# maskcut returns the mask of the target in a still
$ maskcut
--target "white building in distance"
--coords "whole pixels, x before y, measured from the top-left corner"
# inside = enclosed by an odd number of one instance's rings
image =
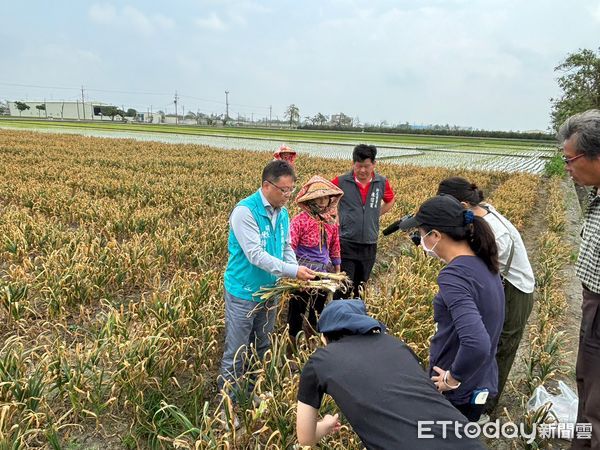
[[[100,106],[109,106],[108,104],[97,102],[63,101],[22,101],[30,108],[21,111],[17,108],[16,101],[8,101],[8,107],[11,116],[27,118],[46,118],[76,120],[111,120],[110,117],[102,117],[100,110]],[[36,108],[45,105],[45,110]]]

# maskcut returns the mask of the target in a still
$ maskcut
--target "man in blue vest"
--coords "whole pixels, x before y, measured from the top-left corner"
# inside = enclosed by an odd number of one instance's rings
[[[226,331],[225,346],[218,383],[219,389],[232,390],[228,393],[234,402],[241,387],[240,383],[249,346],[253,344],[260,358],[270,347],[269,335],[275,326],[277,301],[261,301],[256,294],[261,287],[273,285],[279,277],[289,277],[304,280],[314,279],[314,272],[306,267],[298,265],[291,244],[288,210],[284,207],[295,190],[296,177],[292,165],[280,159],[268,163],[262,174],[262,186],[258,191],[238,203],[230,216],[230,229],[228,241],[229,258],[224,277],[225,285],[225,327]]]
[[[372,145],[360,144],[355,147],[353,153],[353,170],[332,180],[344,193],[340,201],[338,209],[340,228],[341,268],[353,282],[355,299],[359,297],[359,288],[368,281],[375,262],[379,229],[379,217],[390,210],[395,202],[394,193],[388,180],[375,172],[377,148]]]

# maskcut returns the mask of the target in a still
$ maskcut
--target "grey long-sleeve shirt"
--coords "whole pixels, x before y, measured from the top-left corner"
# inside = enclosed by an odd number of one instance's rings
[[[298,266],[295,253],[291,245],[291,237],[289,231],[284,247],[283,256],[283,260],[278,259],[265,251],[260,244],[260,233],[259,228],[249,208],[242,206],[238,206],[234,208],[229,220],[231,228],[241,248],[249,262],[257,267],[278,277],[287,277],[294,278],[297,276]],[[264,195],[261,190],[259,190],[262,201],[274,227],[281,208],[273,208]]]

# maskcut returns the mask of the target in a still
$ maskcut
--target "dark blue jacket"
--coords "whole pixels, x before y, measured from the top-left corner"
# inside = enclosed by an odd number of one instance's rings
[[[430,343],[430,367],[437,366],[445,370],[450,370],[453,377],[462,382],[458,389],[445,392],[446,397],[455,405],[469,403],[473,390],[481,388],[487,388],[491,397],[496,396],[498,387],[498,369],[495,357],[501,331],[503,326],[505,301],[503,288],[499,274],[492,273],[481,259],[475,256],[459,256],[442,269],[438,277],[439,292],[433,300],[434,316],[437,330]],[[435,374],[431,368],[431,375]]]

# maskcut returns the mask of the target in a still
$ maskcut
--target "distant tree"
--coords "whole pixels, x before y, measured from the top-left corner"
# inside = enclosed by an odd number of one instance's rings
[[[196,115],[196,121],[198,125],[200,125],[202,121],[206,121],[207,124],[212,124],[212,122],[209,123],[209,116],[203,113],[199,112]]]
[[[600,109],[600,47],[597,55],[593,50],[585,49],[569,54],[565,60],[555,68],[555,72],[564,73],[557,80],[558,84],[562,91],[560,98],[551,99],[552,105],[551,117],[553,127],[556,131],[564,121],[571,115],[591,109]]]
[[[341,111],[340,113],[336,115],[333,125],[337,127],[352,127],[352,125],[353,119],[349,116],[345,114]]]
[[[328,121],[329,120],[327,116],[326,116],[321,113],[317,113],[314,117],[313,119],[315,122],[317,124],[321,126],[325,125]]]
[[[100,106],[100,111],[103,116],[106,116],[111,117],[111,120],[114,121],[115,116],[119,115],[119,110],[117,107],[113,106]]]
[[[9,114],[9,110],[8,105],[0,102],[0,115],[7,115]]]
[[[35,106],[35,107],[38,111],[38,117],[40,117],[41,111],[46,111],[46,105],[44,104],[40,104]]]
[[[132,108],[128,108],[125,114],[126,117],[136,117],[138,113],[136,112],[138,111]]]
[[[116,113],[115,115],[119,115],[120,116],[122,121],[124,121],[126,116],[126,112],[119,108],[117,108]]]
[[[299,123],[300,118],[300,114],[299,109],[295,104],[291,104],[287,109],[284,115],[289,121],[290,127],[292,127],[294,123]]]
[[[30,106],[23,102],[17,101],[15,101],[15,105],[19,111],[21,117],[23,111],[31,109],[30,108]]]

